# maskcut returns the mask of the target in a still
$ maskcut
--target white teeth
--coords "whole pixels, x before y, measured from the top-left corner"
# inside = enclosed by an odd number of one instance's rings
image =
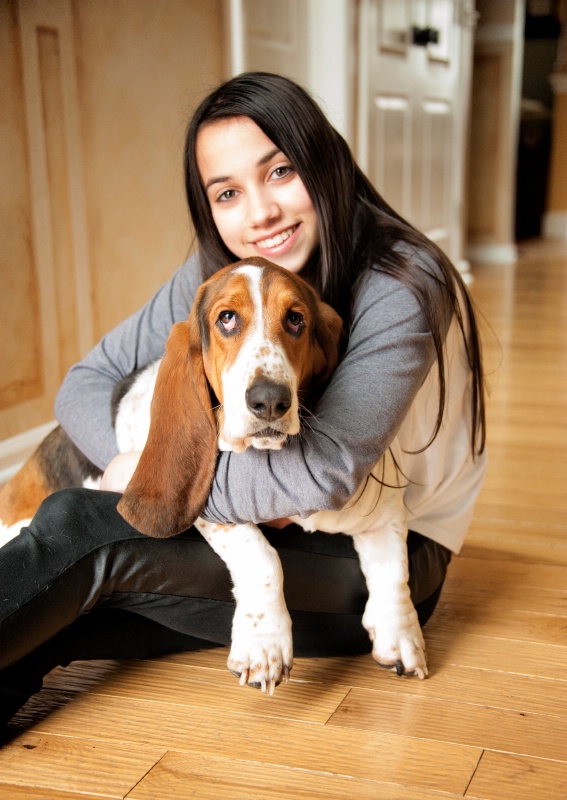
[[[270,249],[279,245],[286,240],[293,234],[294,228],[291,228],[287,230],[275,235],[274,237],[259,241],[257,243],[258,246],[265,249]]]

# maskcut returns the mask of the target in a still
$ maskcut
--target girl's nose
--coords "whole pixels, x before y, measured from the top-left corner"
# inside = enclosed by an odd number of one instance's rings
[[[267,192],[258,191],[248,196],[248,207],[247,209],[248,223],[251,227],[262,227],[276,219],[280,212],[279,206]]]

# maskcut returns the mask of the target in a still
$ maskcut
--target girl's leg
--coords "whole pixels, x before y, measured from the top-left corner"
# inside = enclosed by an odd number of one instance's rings
[[[140,615],[118,609],[95,609],[90,613],[84,615],[16,663],[0,671],[0,726],[11,718],[32,695],[40,691],[44,677],[56,666],[68,666],[73,660],[106,659],[130,659],[155,657],[168,653],[205,649],[216,645],[172,630]]]
[[[24,702],[41,688],[43,678],[53,667],[81,659],[145,658],[183,650],[199,649],[229,642],[233,609],[230,579],[225,566],[195,530],[169,540],[148,539],[129,527],[116,511],[118,495],[84,490],[66,490],[47,498],[29,527],[0,550],[0,723],[7,721]],[[183,628],[192,626],[198,634],[192,635]],[[199,639],[199,633],[210,634],[212,639]]]
[[[229,642],[233,609],[230,579],[224,564],[194,529],[168,540],[149,539],[133,530],[116,511],[118,495],[84,490],[68,490],[49,497],[27,529],[0,552],[0,719],[7,719],[41,684],[42,677],[54,666],[85,658],[135,658]],[[284,568],[286,598],[293,618],[295,654],[299,655],[345,654],[369,651],[370,646],[360,621],[366,600],[366,588],[350,537],[306,533],[291,526],[281,531],[266,528],[265,533],[279,552]],[[415,605],[430,614],[439,595],[450,553],[417,534],[409,534],[410,579]]]
[[[230,617],[225,631],[217,614],[211,613],[211,625],[207,624],[208,601],[213,598],[230,604],[232,600],[230,578],[223,563],[195,530],[161,541],[143,536],[128,525],[116,511],[117,494],[86,490],[64,490],[49,497],[42,505],[31,524],[0,551],[0,669],[22,658],[94,608],[118,608],[138,613],[159,623],[165,617],[169,628],[198,637],[211,631],[213,641],[224,644],[230,636]],[[186,628],[193,623],[186,616],[184,603],[195,598],[200,600],[199,614],[193,622],[195,632]]]

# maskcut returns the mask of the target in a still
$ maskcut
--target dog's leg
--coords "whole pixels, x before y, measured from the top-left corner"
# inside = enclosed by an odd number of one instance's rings
[[[209,544],[225,562],[231,574],[236,605],[233,621],[231,649],[228,660],[228,669],[240,678],[240,683],[258,686],[265,692],[272,694],[276,685],[289,677],[293,659],[291,620],[285,603],[283,591],[283,573],[280,560],[274,548],[270,545],[257,527],[252,524],[228,526],[211,523],[198,519],[194,524]]]
[[[353,536],[354,542],[360,558],[361,568],[366,579],[369,595],[362,621],[373,643],[372,655],[379,664],[396,670],[397,674],[414,674],[423,679],[428,675],[424,641],[416,611],[411,599],[408,583],[407,529],[402,507],[400,515],[389,516],[387,522],[378,528]]]

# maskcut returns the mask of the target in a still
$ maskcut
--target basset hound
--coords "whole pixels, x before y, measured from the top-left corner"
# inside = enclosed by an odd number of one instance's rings
[[[223,268],[200,287],[187,322],[174,324],[167,342],[165,356],[119,389],[115,427],[120,450],[143,450],[138,466],[117,507],[122,516],[139,531],[153,537],[169,537],[194,525],[228,566],[236,600],[228,667],[245,684],[256,685],[271,694],[277,684],[289,677],[293,659],[291,620],[284,601],[282,569],[278,555],[255,524],[223,525],[200,519],[214,474],[217,450],[278,449],[301,432],[300,397],[314,386],[323,387],[338,363],[342,320],[303,279],[258,257]],[[402,494],[393,460],[387,453],[373,469],[374,479],[366,481],[342,511],[320,511],[307,519],[293,518],[304,530],[352,535],[369,593],[362,622],[372,641],[375,661],[400,673],[427,676],[424,640],[408,587],[407,526]],[[55,430],[0,494],[0,519],[14,532],[23,519],[32,516],[42,498],[56,489],[97,480],[97,473],[59,428]],[[69,473],[64,484],[54,478],[62,462]]]

